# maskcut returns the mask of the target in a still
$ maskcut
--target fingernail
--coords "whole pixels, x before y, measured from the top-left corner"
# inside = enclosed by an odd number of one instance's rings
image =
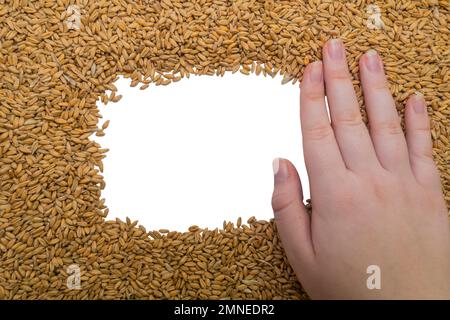
[[[311,64],[310,77],[311,82],[319,84],[323,83],[323,70],[322,63],[319,61],[318,61]]]
[[[368,69],[369,70],[373,72],[380,72],[382,68],[380,58],[376,50],[370,49],[366,54],[366,66]]]
[[[334,60],[338,61],[343,59],[345,56],[344,47],[342,41],[339,39],[333,39],[329,41],[328,50],[328,54],[331,59]]]
[[[285,181],[288,177],[289,176],[287,167],[284,159],[279,158],[275,158],[277,159],[274,159],[272,164],[273,166],[273,171],[275,179],[276,184],[277,183]]]
[[[419,92],[416,92],[414,96],[412,98],[412,102],[414,110],[417,114],[421,114],[425,113],[426,109],[426,106],[423,94]]]

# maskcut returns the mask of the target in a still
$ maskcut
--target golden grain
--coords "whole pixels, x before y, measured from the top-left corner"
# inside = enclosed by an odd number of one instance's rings
[[[239,217],[236,225],[225,221],[221,229],[209,230],[193,225],[185,232],[147,230],[135,221],[106,220],[109,211],[100,195],[105,183],[101,174],[106,150],[91,140],[92,133],[102,137],[109,121],[98,127],[100,115],[96,102],[117,102],[122,98],[114,84],[119,75],[129,78],[132,86],[139,85],[142,91],[152,85],[166,85],[188,78],[191,74],[223,76],[227,72],[269,76],[282,75],[282,84],[299,82],[306,64],[321,58],[321,46],[329,38],[340,37],[346,44],[350,68],[364,120],[368,121],[358,75],[358,59],[365,51],[374,48],[381,54],[399,112],[403,119],[404,101],[417,90],[425,96],[432,123],[433,155],[440,169],[446,202],[450,204],[449,128],[450,100],[448,81],[450,76],[448,15],[450,6],[448,0],[376,1],[382,12],[383,29],[367,28],[367,6],[375,1],[282,0],[253,1],[247,0],[228,2],[222,0],[186,1],[179,0],[141,1],[122,0],[78,1],[82,16],[80,29],[67,28],[69,0],[53,2],[39,0],[31,2],[15,0],[0,5],[0,172],[0,299],[302,299],[306,297],[286,259],[274,223],[251,218],[245,225]],[[77,264],[81,271],[81,291],[66,288],[67,266]]]

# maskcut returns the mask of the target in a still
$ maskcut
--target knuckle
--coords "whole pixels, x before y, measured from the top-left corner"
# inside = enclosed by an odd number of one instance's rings
[[[368,173],[356,176],[353,178],[347,178],[339,187],[334,189],[332,197],[332,201],[336,203],[336,207],[344,211],[351,212],[355,212],[367,205],[367,201],[374,201],[374,199],[388,199],[389,195],[388,185],[383,173],[373,174]],[[355,190],[364,190],[364,193],[355,192]],[[378,177],[379,174],[382,177]]]
[[[370,129],[372,133],[376,134],[385,135],[403,135],[403,131],[401,127],[399,119],[395,119],[395,120],[388,121],[376,123],[372,125]]]
[[[370,191],[375,202],[386,205],[390,204],[406,202],[413,201],[408,199],[410,192],[405,192],[405,190],[411,190],[416,185],[412,176],[405,176],[393,174],[387,171],[383,170],[372,176],[367,178],[369,185]]]
[[[337,117],[333,124],[336,126],[355,127],[359,127],[363,125],[362,116],[358,113],[352,113],[346,116]]]
[[[388,91],[390,95],[390,89],[388,84],[386,80],[384,79],[380,80],[375,80],[370,86],[370,90],[381,92]]]
[[[290,207],[294,204],[296,200],[293,196],[292,194],[285,192],[277,192],[273,194],[272,199],[272,207],[274,212],[279,212],[284,211]]]
[[[417,159],[422,159],[427,161],[431,161],[431,162],[434,166],[434,161],[432,149],[430,146],[430,148],[424,147],[417,147],[415,148],[410,148],[410,152],[411,156]]]
[[[325,97],[323,91],[323,90],[312,88],[307,88],[303,89],[303,97],[304,97],[306,101],[324,101]]]
[[[328,78],[331,80],[337,80],[352,81],[350,74],[346,68],[347,67],[341,66],[343,67],[336,67],[330,70],[329,69]]]
[[[339,207],[344,208],[354,203],[355,199],[355,194],[354,189],[358,182],[351,178],[347,175],[337,179],[341,182],[332,187],[333,191],[328,193],[328,195],[333,203],[336,203]]]
[[[326,124],[321,125],[311,126],[312,127],[306,129],[304,134],[306,139],[311,140],[324,140],[328,139],[333,135],[333,131],[330,125]]]
[[[427,124],[419,126],[413,129],[419,134],[423,134],[431,137],[430,127],[428,123]]]
[[[386,200],[389,196],[391,193],[390,188],[386,187],[390,185],[395,185],[395,181],[394,181],[385,175],[381,174],[382,175],[375,175],[371,177],[370,182],[373,196],[377,199],[382,200]]]
[[[333,196],[333,202],[336,203],[336,207],[342,210],[347,210],[351,208],[353,208],[357,206],[356,204],[357,200],[355,193],[351,190],[347,188],[340,188]]]

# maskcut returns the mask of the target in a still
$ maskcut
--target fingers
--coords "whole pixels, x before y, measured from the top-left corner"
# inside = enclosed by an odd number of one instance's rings
[[[388,86],[388,83],[383,69],[383,65],[380,57],[375,50],[371,50],[360,58],[360,68],[363,91],[370,125],[370,131],[374,147],[379,161],[384,168],[390,171],[409,171],[407,146],[393,98]]]
[[[294,270],[300,270],[314,258],[314,253],[311,235],[310,223],[310,219],[303,203],[303,199],[302,190],[299,177],[295,168],[289,161],[282,159],[275,159],[273,163],[275,185],[272,200],[272,205],[274,212],[276,225],[285,250],[291,264]]]
[[[406,129],[406,136],[410,163],[414,175],[419,182],[426,187],[441,192],[441,187],[439,175],[432,156],[432,142],[428,115],[427,113],[425,99],[420,95],[412,95],[409,99],[406,105],[405,115]]]
[[[305,164],[312,184],[319,182],[317,178],[321,176],[324,172],[332,172],[341,170],[345,170],[345,165],[341,156],[328,116],[325,103],[325,94],[323,78],[323,66],[320,61],[307,65],[301,85],[300,104],[301,126],[302,130]]]
[[[339,148],[347,168],[353,171],[372,169],[378,162],[369,133],[361,117],[360,108],[355,92],[346,60],[344,46],[341,40],[333,39],[326,43],[323,54],[326,90],[330,111],[332,124]]]

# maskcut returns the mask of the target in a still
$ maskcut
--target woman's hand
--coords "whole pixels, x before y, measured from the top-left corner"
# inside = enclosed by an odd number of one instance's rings
[[[303,204],[302,189],[297,171],[289,161],[281,159],[274,160],[275,186],[272,202],[277,227],[289,261],[306,291],[313,298],[354,298],[358,299],[373,298],[391,299],[426,298],[450,299],[450,242],[449,221],[437,170],[432,157],[432,143],[425,101],[421,95],[411,96],[405,109],[406,135],[405,139],[379,54],[371,50],[360,59],[361,80],[370,124],[370,132],[363,122],[346,60],[344,46],[340,40],[331,40],[325,45],[323,56],[325,61],[312,63],[306,68],[301,87],[301,119],[305,162],[309,178],[313,210],[310,217]],[[368,289],[368,277],[377,286],[376,278],[381,281],[381,289]],[[330,125],[325,103],[325,93],[328,100],[331,119]],[[380,276],[368,274],[379,267]]]

